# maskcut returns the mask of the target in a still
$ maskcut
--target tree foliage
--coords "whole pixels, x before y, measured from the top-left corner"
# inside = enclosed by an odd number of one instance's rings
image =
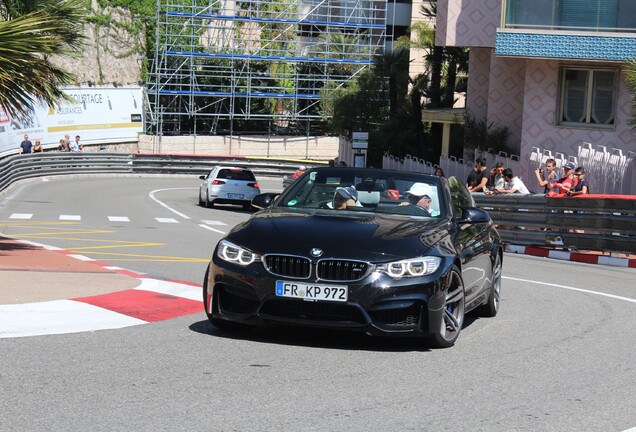
[[[12,115],[24,115],[32,104],[39,100],[54,106],[67,98],[59,87],[73,83],[75,77],[69,72],[53,64],[50,60],[51,55],[79,55],[84,39],[82,27],[86,13],[84,0],[43,0],[37,1],[0,0],[0,87],[0,105]]]
[[[634,128],[636,128],[636,59],[633,59],[627,62],[626,73],[626,78],[628,87],[632,94],[632,115],[630,125]]]

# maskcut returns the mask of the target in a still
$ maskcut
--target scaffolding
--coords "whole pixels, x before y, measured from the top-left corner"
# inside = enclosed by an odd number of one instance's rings
[[[267,134],[320,135],[327,110],[321,104],[331,92],[341,87],[371,66],[375,58],[383,52],[385,42],[386,0],[347,0],[331,1],[309,0],[257,0],[247,1],[225,0],[158,0],[158,9],[155,58],[147,80],[148,110],[147,133],[159,135],[228,135],[251,133]]]

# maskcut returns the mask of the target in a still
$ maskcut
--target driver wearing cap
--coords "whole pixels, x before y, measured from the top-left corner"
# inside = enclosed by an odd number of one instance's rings
[[[399,203],[402,205],[416,205],[420,207],[425,210],[430,217],[432,215],[431,204],[432,204],[431,191],[431,186],[427,184],[423,183],[415,182],[411,187],[406,193],[407,195],[408,202]]]

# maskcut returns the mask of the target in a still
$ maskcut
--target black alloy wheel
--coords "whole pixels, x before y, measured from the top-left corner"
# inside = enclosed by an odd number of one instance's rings
[[[502,269],[501,253],[497,253],[493,267],[492,282],[488,298],[485,304],[478,309],[478,315],[485,317],[493,317],[497,315],[500,306],[500,302]]]
[[[453,346],[459,336],[463,325],[465,312],[465,292],[460,270],[456,265],[450,271],[448,288],[445,294],[445,301],[442,318],[439,327],[432,337],[432,346],[439,348],[445,348]]]

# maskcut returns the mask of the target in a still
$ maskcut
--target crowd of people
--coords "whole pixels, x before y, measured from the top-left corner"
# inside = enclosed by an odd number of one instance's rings
[[[83,152],[83,146],[80,142],[80,135],[76,135],[74,141],[71,141],[69,134],[65,134],[64,138],[60,139],[57,151],[64,152]],[[27,154],[43,152],[44,150],[41,143],[41,139],[36,139],[34,144],[29,138],[28,134],[24,134],[23,140],[20,144],[19,149],[19,154]]]
[[[497,162],[494,168],[488,172],[486,158],[479,158],[467,178],[466,186],[470,192],[482,192],[489,195],[494,194],[530,194],[529,189],[519,177],[514,175],[512,169],[506,168],[502,162]],[[590,183],[585,178],[585,171],[583,167],[576,167],[571,161],[563,164],[564,175],[560,178],[557,173],[557,165],[555,159],[547,159],[545,165],[545,169],[539,168],[534,172],[539,186],[547,196],[556,197],[576,196],[590,193]]]

